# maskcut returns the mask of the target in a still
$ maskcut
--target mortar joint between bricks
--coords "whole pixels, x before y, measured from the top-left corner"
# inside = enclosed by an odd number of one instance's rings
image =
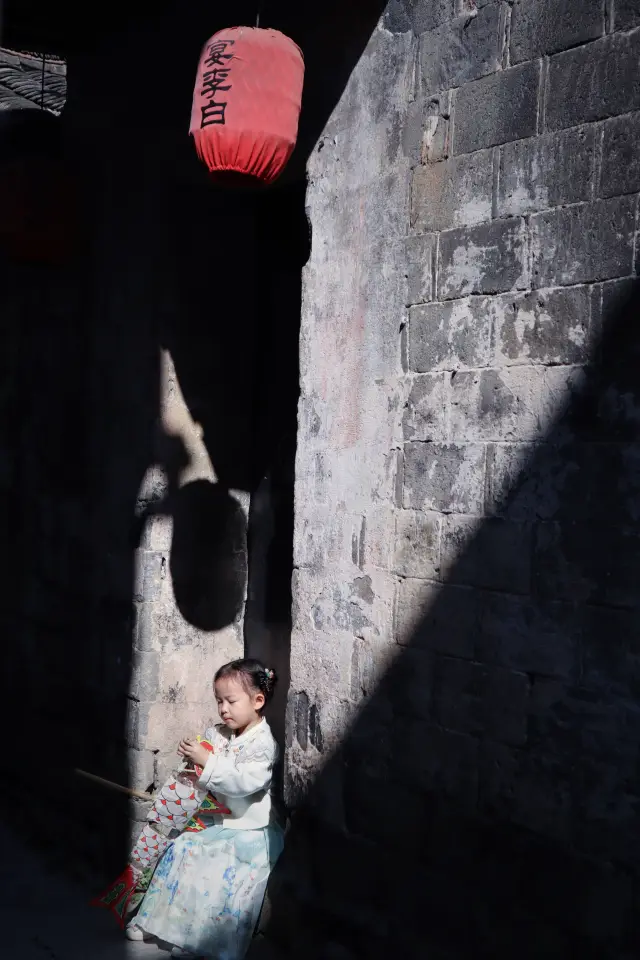
[[[603,122],[596,126],[596,141],[593,158],[592,183],[591,197],[592,201],[598,199],[600,194],[604,141],[605,124]]]
[[[538,136],[544,133],[546,125],[546,109],[549,66],[549,57],[543,57],[540,62],[540,72],[538,89],[537,108],[537,119],[536,130]]]
[[[403,505],[404,469],[404,447],[402,446],[396,450],[395,460],[396,462],[396,473],[394,487],[394,492],[395,506],[401,508]]]
[[[501,53],[501,65],[502,69],[506,69],[511,65],[510,60],[510,44],[511,26],[512,4],[508,2],[503,2],[501,7],[500,16],[500,26],[501,44],[502,48]]]
[[[440,233],[437,233],[434,246],[432,253],[432,288],[431,293],[433,302],[437,302],[437,298],[438,290],[437,286],[438,282],[438,267],[440,251]]]
[[[408,342],[408,321],[402,325],[400,332],[400,358],[401,374],[407,374],[410,372],[409,367]]]
[[[455,375],[455,371],[452,373],[445,373],[444,386],[444,418],[443,431],[445,442],[450,442],[451,438],[451,407],[452,385]]]
[[[412,68],[409,75],[408,103],[414,103],[420,96],[420,41],[418,37],[412,38]]]
[[[484,454],[484,471],[483,494],[483,511],[485,517],[491,517],[496,515],[496,507],[492,504],[490,474],[490,448],[493,453],[491,442],[486,442]]]
[[[614,32],[614,0],[603,0],[603,31],[605,35]]]
[[[525,229],[525,249],[524,253],[525,265],[525,274],[528,280],[528,284],[527,289],[531,290],[535,289],[534,274],[533,234],[530,214],[523,215],[523,221]]]
[[[600,283],[594,283],[589,285],[591,292],[589,299],[588,328],[588,334],[590,342],[592,345],[591,353],[588,359],[590,365],[594,364],[597,366],[601,363],[602,331],[599,325],[596,331],[596,323],[600,324],[600,319],[602,315],[603,293],[603,285]]]
[[[437,534],[437,566],[434,572],[435,572],[438,578],[441,578],[443,566],[443,538],[444,522],[441,521],[438,525]]]
[[[499,190],[500,166],[501,154],[501,147],[497,146],[493,148],[492,161],[492,210],[491,214],[493,220],[498,218]]]
[[[637,276],[637,266],[638,244],[638,235],[640,212],[640,193],[636,197],[635,220],[634,227],[633,250],[632,272],[632,276]]]
[[[452,89],[450,92],[449,106],[450,110],[448,134],[448,156],[453,157],[455,153],[455,125],[456,111],[457,89]]]

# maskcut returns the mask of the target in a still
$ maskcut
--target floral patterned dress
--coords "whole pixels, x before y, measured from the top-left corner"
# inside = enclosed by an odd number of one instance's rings
[[[216,751],[202,774],[199,785],[208,787],[231,812],[230,816],[215,815],[206,820],[211,824],[199,833],[185,833],[178,837],[161,858],[134,922],[144,931],[164,941],[190,951],[197,956],[228,960],[241,960],[246,953],[260,913],[269,875],[282,849],[283,835],[271,812],[270,789],[277,748],[266,721],[237,738],[223,727],[205,733]]]

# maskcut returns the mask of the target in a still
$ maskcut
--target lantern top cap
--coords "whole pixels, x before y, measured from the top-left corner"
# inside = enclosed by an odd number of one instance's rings
[[[300,56],[304,61],[304,53],[297,43],[287,35],[281,31],[274,28],[243,25],[236,25],[222,28],[214,33],[207,42],[209,42],[215,38],[225,34],[238,31],[247,32],[252,34],[269,35],[283,39],[298,51]]]

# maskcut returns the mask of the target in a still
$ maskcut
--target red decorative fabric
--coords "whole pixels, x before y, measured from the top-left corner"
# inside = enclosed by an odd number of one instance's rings
[[[0,163],[0,207],[2,214],[0,221],[0,250],[14,260],[62,265],[72,254],[75,242],[75,198],[70,179],[64,172],[61,166],[44,158],[35,159],[29,158]]]
[[[213,175],[230,172],[249,176],[270,184],[281,174],[293,151],[297,136],[304,75],[304,61],[301,51],[292,40],[276,30],[245,27],[223,29],[211,37],[203,49],[198,68],[194,93],[190,129],[198,155]]]

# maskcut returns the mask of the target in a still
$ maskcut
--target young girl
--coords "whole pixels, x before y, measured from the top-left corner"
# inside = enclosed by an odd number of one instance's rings
[[[193,738],[180,741],[179,754],[203,769],[197,787],[212,794],[232,813],[212,815],[205,821],[210,824],[200,833],[182,833],[162,856],[134,922],[126,929],[129,939],[143,939],[149,935],[173,945],[172,957],[213,957],[217,960],[241,960],[247,951],[261,909],[269,874],[281,851],[284,837],[272,810],[270,787],[278,749],[263,713],[277,680],[274,673],[255,660],[243,659],[226,664],[214,676],[214,692],[223,724],[206,731],[205,738],[214,745],[214,753],[209,752]]]

